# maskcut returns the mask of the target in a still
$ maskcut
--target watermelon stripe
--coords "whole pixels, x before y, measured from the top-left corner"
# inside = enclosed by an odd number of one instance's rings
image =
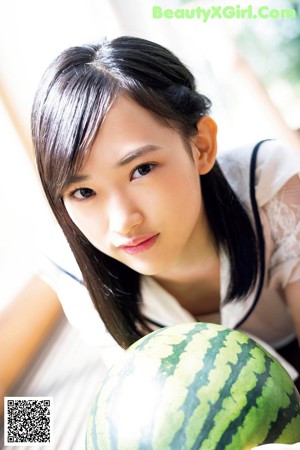
[[[181,342],[174,344],[169,344],[172,349],[172,353],[165,357],[161,358],[161,362],[160,371],[163,377],[160,381],[161,394],[163,395],[164,386],[169,377],[173,375],[179,363],[181,358],[189,344],[193,339],[195,335],[199,335],[199,326],[194,329],[187,332],[189,333],[183,333],[183,339]],[[144,450],[143,442],[148,443],[152,441],[154,432],[154,429],[156,418],[154,413],[149,421],[142,427],[141,434],[141,450]],[[201,328],[205,330],[209,327],[205,324]],[[181,450],[181,446],[177,448]]]
[[[118,375],[119,381],[111,393],[111,397],[107,401],[110,406],[110,410],[108,419],[109,423],[111,450],[118,450],[119,423],[122,421],[122,416],[120,416],[119,405],[118,399],[122,394],[127,377],[135,373],[135,369],[139,364],[139,358],[136,359],[135,352],[132,352],[132,356],[126,364],[126,370],[122,370]],[[163,366],[163,370],[159,374],[160,379],[159,386],[161,394],[162,395],[165,383],[169,376],[173,374],[174,370],[179,362],[181,353],[184,352],[189,343],[193,339],[193,335],[199,334],[199,327],[194,330],[189,330],[188,334],[183,333],[181,342],[174,344],[170,344],[171,351],[169,356],[160,359],[160,371]],[[155,418],[154,411],[153,414],[149,414],[147,422],[141,426],[140,435],[140,445],[143,449],[143,442],[149,442],[153,433]],[[154,336],[147,335],[136,347],[137,352],[147,347],[147,345],[152,343]],[[162,330],[158,330],[152,334],[155,334],[155,339],[159,339],[159,336]],[[204,324],[203,329],[207,329],[207,324]]]
[[[257,400],[263,394],[263,390],[266,383],[269,378],[270,374],[270,370],[272,359],[266,356],[265,360],[266,364],[266,368],[264,372],[259,374],[255,373],[257,380],[257,384],[250,390],[246,393],[247,402],[240,412],[238,417],[234,419],[223,433],[222,438],[218,442],[216,446],[215,450],[225,450],[226,446],[232,443],[236,434],[238,430],[243,424],[246,417],[248,413],[252,407],[258,407]]]
[[[199,371],[195,374],[194,381],[187,387],[188,391],[186,398],[180,409],[184,412],[184,421],[182,425],[182,429],[179,429],[174,435],[171,445],[172,450],[181,450],[185,444],[187,436],[181,430],[187,428],[193,413],[200,403],[199,398],[195,394],[195,387],[199,386],[199,380],[201,377],[201,387],[209,385],[209,370],[203,371],[202,366]],[[203,366],[207,368],[208,367],[215,368],[215,360],[221,349],[222,348],[226,347],[226,338],[229,334],[228,330],[222,330],[214,337],[210,339],[211,346],[209,348],[203,359]]]
[[[294,390],[289,396],[289,403],[287,407],[282,409],[282,407],[278,409],[278,415],[275,421],[270,424],[275,426],[270,429],[268,434],[265,440],[262,444],[276,442],[284,431],[284,430],[289,424],[292,420],[300,415],[300,405],[298,401],[298,397]],[[281,423],[281,430],[278,430],[278,427],[276,427],[276,423]]]
[[[235,364],[229,362],[228,365],[231,366],[232,370],[231,376],[226,380],[220,392],[220,395],[217,401],[211,404],[209,413],[207,415],[203,426],[191,450],[198,450],[205,439],[204,436],[208,437],[210,433],[213,429],[212,427],[212,423],[216,424],[215,420],[216,412],[222,409],[222,405],[224,398],[228,397],[231,389],[235,383],[239,378],[240,374],[240,370],[246,365],[245,360],[249,359],[249,344],[253,349],[257,345],[251,342],[240,344],[241,352],[237,356],[237,363]],[[218,446],[218,450],[224,450],[224,445]],[[230,434],[230,443],[234,433],[232,431]]]
[[[199,328],[195,328],[194,330],[190,330],[187,334],[184,335],[185,337],[183,341],[179,343],[170,345],[172,349],[172,354],[171,354],[164,358],[161,358],[161,370],[163,374],[167,377],[169,377],[173,375],[176,368],[179,363],[182,356],[188,345],[193,339],[195,335],[199,335]],[[203,327],[202,329],[207,329],[207,327]]]

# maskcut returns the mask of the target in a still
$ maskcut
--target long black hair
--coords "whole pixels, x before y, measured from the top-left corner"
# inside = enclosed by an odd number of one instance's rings
[[[70,48],[61,53],[47,69],[35,97],[32,113],[32,133],[38,169],[43,187],[50,205],[68,241],[83,275],[84,281],[96,308],[110,333],[121,346],[126,347],[150,330],[149,324],[140,312],[140,275],[125,265],[102,253],[92,245],[70,219],[63,202],[63,192],[72,175],[77,173],[89,151],[108,109],[120,94],[125,94],[153,114],[160,121],[179,132],[186,141],[197,133],[196,125],[200,118],[210,112],[211,103],[207,97],[197,92],[193,75],[172,52],[153,42],[138,38],[122,36],[111,41],[105,40],[101,43]],[[255,234],[248,216],[231,189],[216,162],[212,170],[200,178],[206,212],[218,248],[222,247],[229,256],[231,268],[230,282],[225,302],[235,301],[246,296],[256,283],[259,263]]]

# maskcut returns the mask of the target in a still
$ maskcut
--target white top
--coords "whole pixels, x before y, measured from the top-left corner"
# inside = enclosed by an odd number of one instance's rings
[[[239,323],[243,322],[239,329],[259,340],[264,340],[263,345],[271,352],[270,346],[277,348],[289,342],[295,335],[294,327],[284,300],[283,289],[287,284],[300,281],[300,155],[276,140],[262,143],[258,153],[255,182],[257,203],[263,228],[265,243],[266,272],[263,289],[258,302],[247,319],[243,321],[254,302],[255,291],[244,301],[230,303],[220,309],[220,313],[198,317],[198,321],[217,322],[233,328]],[[94,307],[87,291],[80,283],[48,261],[41,269],[41,275],[57,292],[66,315],[71,324],[79,330],[84,339],[94,345],[109,346],[112,363],[114,357],[112,351],[116,357],[121,350],[110,335],[106,332],[105,327]],[[150,277],[142,276],[142,310],[145,316],[165,326],[183,322],[196,321],[194,317],[186,310],[167,292]],[[218,158],[222,171],[236,194],[248,212],[252,215],[249,194],[249,185],[250,159],[254,145],[223,152]],[[81,278],[79,269],[61,232],[55,231],[55,235],[52,239],[48,238],[51,248],[45,250],[46,255],[59,266],[76,277]],[[220,296],[222,301],[226,292],[229,273],[229,262],[225,254],[220,254],[221,275],[221,287]],[[298,375],[289,364],[284,362],[281,360],[294,379]]]

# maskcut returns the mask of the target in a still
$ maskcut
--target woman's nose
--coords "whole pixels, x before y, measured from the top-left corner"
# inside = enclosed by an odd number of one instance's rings
[[[109,212],[109,223],[110,231],[122,235],[129,235],[133,228],[139,225],[143,222],[143,216],[141,212],[137,207],[135,203],[131,200],[122,195],[114,198],[110,203]]]

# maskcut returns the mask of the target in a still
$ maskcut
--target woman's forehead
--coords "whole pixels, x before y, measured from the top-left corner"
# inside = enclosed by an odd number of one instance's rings
[[[158,145],[156,142],[161,135],[163,130],[168,128],[158,121],[153,114],[132,100],[122,96],[114,102],[104,118],[98,130],[90,150],[88,160],[96,148],[101,150],[108,155],[112,153],[118,158],[122,157],[123,152],[128,152],[141,147],[147,144]]]

